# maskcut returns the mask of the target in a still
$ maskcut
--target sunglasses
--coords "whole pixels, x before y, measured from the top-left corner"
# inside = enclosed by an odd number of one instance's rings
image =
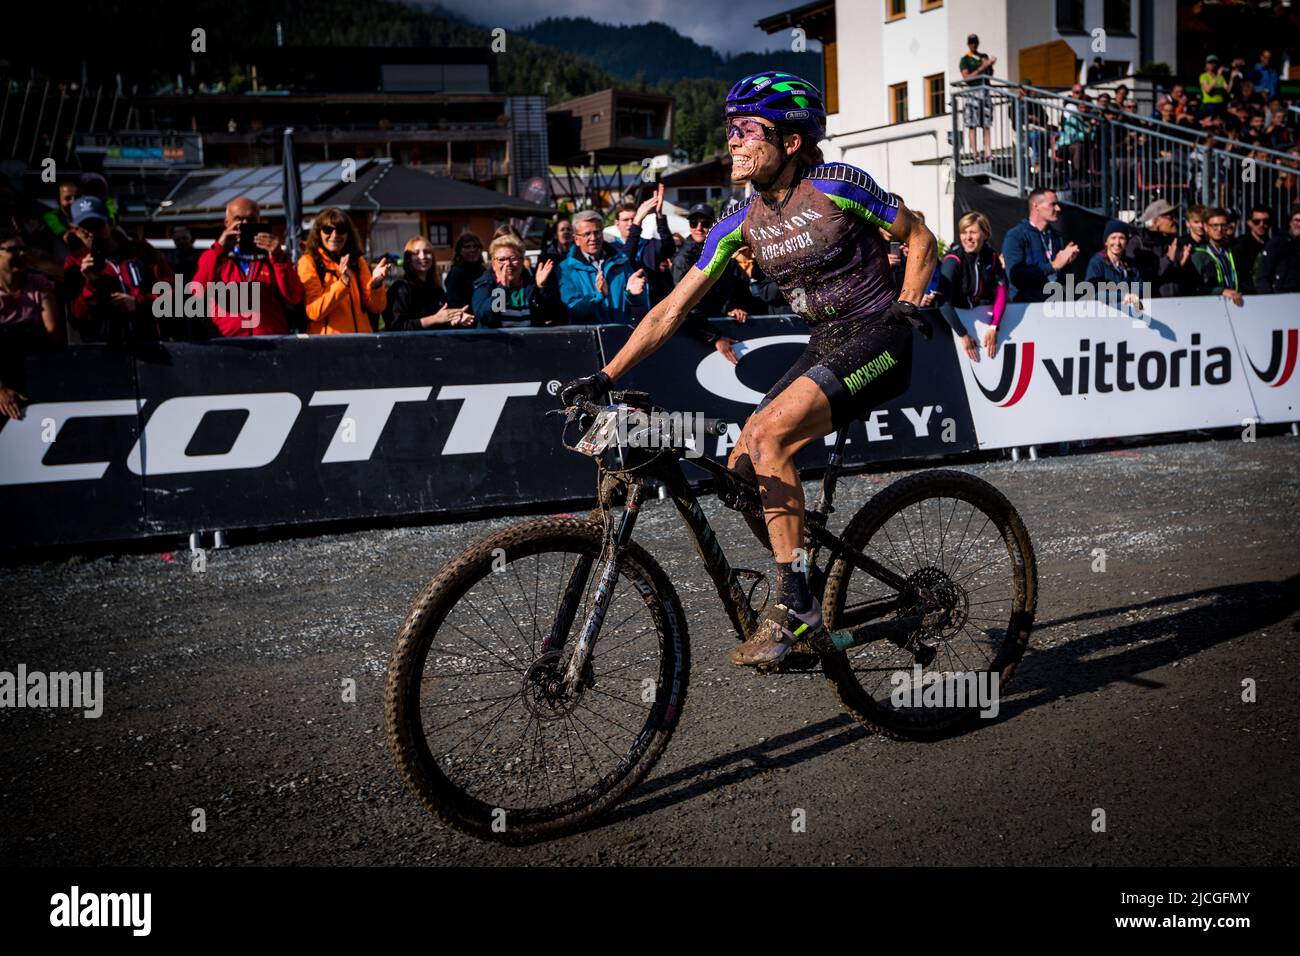
[[[345,226],[325,224],[320,227],[320,231],[322,235],[332,235],[336,233],[343,234],[347,231]]]
[[[710,227],[712,224],[713,220],[706,218],[692,218],[688,220],[689,228]]]
[[[1248,221],[1252,225],[1267,225],[1269,221],[1267,218],[1260,218],[1256,219],[1254,218]]]
[[[739,137],[743,142],[760,141],[778,142],[780,138],[779,131],[774,127],[766,126],[752,119],[737,119],[729,122],[724,128],[724,138],[728,143],[731,139]]]

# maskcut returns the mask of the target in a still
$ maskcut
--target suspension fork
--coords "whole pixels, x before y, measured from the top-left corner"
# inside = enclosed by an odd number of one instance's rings
[[[577,691],[596,639],[612,599],[618,574],[618,560],[631,536],[641,507],[642,485],[639,481],[629,485],[625,506],[616,528],[607,538],[605,552],[606,558],[599,577],[592,605],[583,624],[582,630],[565,672],[564,684],[569,693]],[[581,576],[585,582],[586,572]]]

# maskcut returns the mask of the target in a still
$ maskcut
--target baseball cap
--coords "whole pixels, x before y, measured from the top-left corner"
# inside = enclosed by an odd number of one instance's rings
[[[1163,199],[1157,199],[1148,205],[1143,211],[1141,217],[1142,222],[1149,224],[1162,215],[1166,215],[1175,213],[1178,207],[1172,205],[1167,201]]]
[[[703,218],[711,222],[716,221],[716,215],[712,207],[707,204],[699,203],[692,206],[687,213],[688,222],[693,219]]]
[[[1220,58],[1215,54],[1211,53],[1205,57],[1205,62],[1213,62],[1218,63]]]
[[[110,219],[106,206],[101,199],[91,196],[83,196],[74,202],[71,211],[71,217],[74,224],[80,226],[91,220],[96,220],[109,223]]]

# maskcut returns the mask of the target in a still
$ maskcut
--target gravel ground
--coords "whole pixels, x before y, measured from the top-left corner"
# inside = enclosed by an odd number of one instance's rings
[[[962,466],[996,484],[1020,510],[1036,546],[1040,573],[1039,625],[997,719],[940,743],[900,743],[869,733],[844,713],[820,674],[765,677],[732,667],[725,658],[735,639],[669,502],[651,503],[636,532],[679,587],[689,620],[693,657],[690,691],[680,727],[655,771],[611,817],[584,833],[524,849],[489,845],[440,825],[403,789],[386,748],[381,697],[387,654],[412,598],[441,563],[466,543],[509,521],[370,531],[252,544],[210,554],[205,573],[192,573],[188,553],[139,554],[0,569],[0,670],[103,670],[106,703],[98,720],[63,710],[0,710],[0,853],[9,864],[831,864],[1264,865],[1297,863],[1297,702],[1300,552],[1297,548],[1300,440],[1280,435],[1249,443],[1221,440]],[[703,505],[736,565],[764,566],[737,515],[706,499]],[[893,474],[847,478],[839,485],[837,519],[854,511]],[[341,701],[340,681],[357,680],[356,703]],[[793,809],[806,810],[807,832],[791,832]],[[1106,573],[1092,572],[1094,548],[1107,551]],[[1256,681],[1257,703],[1240,699],[1246,678]],[[1106,832],[1091,829],[1097,808],[1106,810]],[[203,809],[207,832],[191,829],[194,810]]]

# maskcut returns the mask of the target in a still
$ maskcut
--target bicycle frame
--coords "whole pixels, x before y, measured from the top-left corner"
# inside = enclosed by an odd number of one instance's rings
[[[629,542],[640,508],[646,480],[660,481],[677,509],[734,628],[747,641],[758,623],[757,614],[740,585],[740,573],[730,564],[681,466],[682,450],[675,448],[656,453],[648,462],[630,469],[600,467],[601,509],[606,515],[605,560],[595,595],[565,672],[565,684],[577,689],[612,595],[620,551]],[[826,528],[826,519],[833,510],[834,491],[842,465],[842,452],[847,432],[838,432],[814,506],[805,512],[804,539],[810,588],[814,594],[822,595],[830,566],[839,556],[896,591],[896,595],[846,610],[836,622],[837,631],[831,640],[840,651],[858,643],[869,624],[875,632],[884,618],[916,607],[929,596],[921,593],[907,579],[845,544],[843,540]],[[757,484],[704,456],[692,460],[717,480],[719,496],[728,507],[763,518]],[[550,635],[543,644],[543,652],[559,650],[577,612],[577,603],[585,589],[594,559],[584,557],[575,564]],[[608,519],[612,507],[604,490],[610,478],[627,487],[626,506],[616,525]],[[898,627],[878,630],[871,639],[883,638],[904,646],[916,621],[898,617]],[[830,554],[823,567],[817,564],[817,556],[823,549]]]

